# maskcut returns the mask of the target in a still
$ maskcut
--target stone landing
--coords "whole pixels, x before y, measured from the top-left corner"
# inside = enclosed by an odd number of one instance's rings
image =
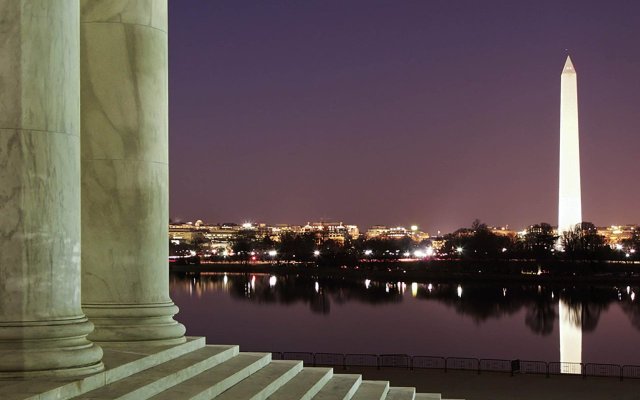
[[[205,338],[189,338],[185,343],[172,346],[103,346],[105,371],[81,378],[71,379],[37,379],[0,381],[0,398],[4,400],[121,399],[133,400],[148,399],[158,400],[207,399],[232,400],[382,400],[426,400],[441,399],[440,394],[430,393],[417,394],[415,388],[391,387],[388,381],[368,381],[356,374],[334,374],[332,368],[305,367],[301,361],[289,361],[271,360],[271,353],[256,353],[240,352],[237,345],[205,345]]]

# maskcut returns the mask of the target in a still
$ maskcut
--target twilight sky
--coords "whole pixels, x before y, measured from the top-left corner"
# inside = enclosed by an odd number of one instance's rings
[[[251,1],[235,0],[169,0],[171,217],[187,221],[297,223],[321,219],[360,224],[362,229],[374,224],[400,225],[417,224],[430,233],[451,231],[478,218],[489,224],[519,228],[542,221],[557,224],[560,76],[568,48],[578,74],[582,179],[583,218],[599,225],[639,223],[638,149],[640,145],[640,0],[589,1],[437,0],[392,1],[368,0]]]

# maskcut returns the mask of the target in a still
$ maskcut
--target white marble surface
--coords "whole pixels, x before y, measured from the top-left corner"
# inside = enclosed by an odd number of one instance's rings
[[[110,22],[141,25],[152,27],[167,32],[167,13],[166,0],[81,0],[81,13],[83,22]]]
[[[123,159],[168,164],[168,115],[167,34],[144,26],[122,24],[82,23],[82,124],[91,132],[84,131],[82,143],[82,156],[84,160]]]
[[[172,319],[177,310],[169,298],[168,273],[168,73],[166,15],[166,0],[81,1],[81,32],[82,218],[83,308],[97,327],[91,338],[101,342],[115,342],[146,341],[159,344],[183,341],[184,327]]]
[[[80,284],[80,168],[79,105],[79,24],[79,6],[75,0],[60,0],[53,2],[45,0],[0,0],[0,214],[2,221],[0,227],[0,376],[71,375],[96,371],[102,368],[101,360],[102,350],[85,339],[93,326],[82,314]]]
[[[559,171],[559,197],[558,220],[558,232],[561,234],[574,228],[576,224],[582,223],[581,200],[579,128],[577,88],[577,74],[570,57],[568,56],[561,75],[560,136]]]

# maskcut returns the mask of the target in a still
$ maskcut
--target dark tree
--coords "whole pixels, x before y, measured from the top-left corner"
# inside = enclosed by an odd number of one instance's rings
[[[288,260],[307,261],[312,259],[314,250],[316,249],[316,239],[314,233],[296,234],[291,234],[289,233],[282,236],[279,248],[280,257]]]
[[[583,222],[578,224],[572,229],[563,233],[561,238],[561,242],[567,258],[576,260],[579,259],[596,259],[603,258],[606,254],[606,249],[604,237],[598,234],[595,225],[590,222]]]
[[[525,252],[529,255],[538,259],[548,258],[552,255],[552,251],[558,238],[554,234],[553,227],[547,223],[534,224],[528,228],[523,241]]]
[[[250,252],[252,251],[252,244],[250,240],[241,236],[240,238],[235,241],[232,246],[232,249],[237,258],[244,262],[248,262]]]

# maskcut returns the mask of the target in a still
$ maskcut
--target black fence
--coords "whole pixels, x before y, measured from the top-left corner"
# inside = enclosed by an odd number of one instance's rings
[[[272,352],[272,358],[276,360],[302,360],[306,365],[341,367],[345,369],[352,367],[401,368],[410,370],[429,369],[448,371],[472,371],[480,374],[484,372],[496,372],[513,374],[533,374],[548,376],[565,374],[586,377],[614,377],[622,380],[626,378],[640,379],[640,365],[620,365],[614,364],[550,362],[526,360],[484,359],[452,357],[424,356],[410,356],[406,354],[352,354],[330,353],[294,352]]]

